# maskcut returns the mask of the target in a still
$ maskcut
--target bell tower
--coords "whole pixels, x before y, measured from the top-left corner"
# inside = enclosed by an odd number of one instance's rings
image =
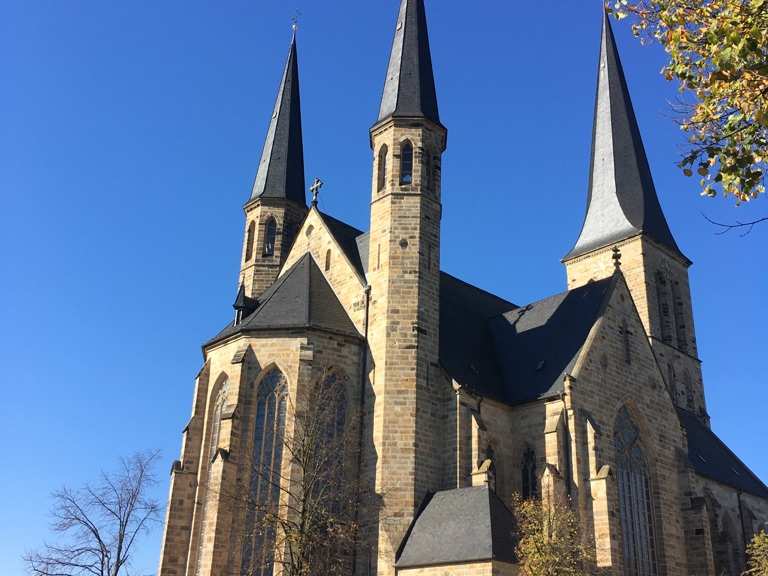
[[[394,574],[395,553],[417,509],[426,493],[440,488],[440,466],[433,446],[439,429],[429,375],[438,361],[441,192],[441,159],[446,147],[447,132],[440,122],[431,59],[424,0],[402,0],[378,120],[370,130],[370,141],[373,151],[373,166],[368,280],[371,288],[369,343],[373,362],[371,376],[374,396],[373,441],[376,452],[375,487],[383,501],[378,515],[377,574]]]
[[[296,38],[294,29],[288,57],[271,120],[250,199],[245,206],[246,225],[241,264],[240,281],[246,297],[256,298],[273,284],[292,244],[299,226],[307,212],[306,202],[301,113]]]
[[[617,247],[621,252],[622,269],[658,362],[664,372],[667,386],[676,406],[694,412],[703,421],[708,423],[702,379],[701,364],[697,354],[688,271],[691,263],[678,248],[659,203],[608,15],[604,14],[602,30],[587,209],[581,232],[575,246],[564,258],[570,289],[613,274],[612,250]]]

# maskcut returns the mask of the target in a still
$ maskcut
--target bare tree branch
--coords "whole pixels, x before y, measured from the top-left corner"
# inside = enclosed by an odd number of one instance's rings
[[[64,540],[61,544],[45,544],[40,551],[29,553],[23,557],[30,573],[36,576],[127,576],[134,545],[138,536],[146,533],[150,525],[160,520],[160,505],[146,494],[156,482],[153,469],[159,456],[158,452],[135,455],[122,461],[120,472],[112,474],[103,473],[97,484],[84,486],[80,491],[73,491],[65,487],[53,494],[52,522],[51,529]]]
[[[742,230],[741,238],[742,237],[749,235],[756,225],[766,222],[768,222],[768,216],[745,222],[737,221],[734,223],[725,223],[716,221],[704,214],[701,215],[711,224],[721,229],[715,234],[719,235],[723,235],[734,230]]]

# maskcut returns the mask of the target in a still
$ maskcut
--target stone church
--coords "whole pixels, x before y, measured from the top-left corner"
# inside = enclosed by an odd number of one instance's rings
[[[204,346],[204,364],[196,378],[191,419],[184,429],[180,461],[174,462],[159,576],[276,575],[268,537],[249,550],[266,561],[255,570],[245,570],[241,543],[230,535],[248,517],[221,497],[223,488],[252,490],[269,499],[255,472],[269,459],[284,469],[292,465],[277,447],[291,423],[285,403],[303,396],[323,377],[343,381],[346,422],[360,437],[356,461],[358,542],[350,572],[359,576],[503,575],[516,573],[510,504],[513,496],[562,498],[571,503],[604,574],[647,576],[736,576],[743,569],[745,544],[768,522],[768,487],[718,438],[710,425],[695,334],[688,270],[692,263],[677,244],[659,203],[608,16],[604,19],[600,45],[589,185],[583,229],[563,261],[567,278],[566,290],[529,304],[514,304],[441,271],[441,165],[448,133],[440,118],[423,0],[401,0],[378,118],[370,129],[372,168],[369,231],[361,231],[319,210],[316,185],[310,205],[306,199],[297,45],[294,35],[250,198],[244,206],[245,228],[234,320]]]

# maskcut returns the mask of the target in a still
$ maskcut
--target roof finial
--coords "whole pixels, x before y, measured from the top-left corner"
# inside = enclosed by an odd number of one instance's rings
[[[294,36],[294,38],[299,27],[299,20],[301,16],[301,12],[297,9],[294,14],[294,15],[291,19],[291,28]]]
[[[320,189],[324,186],[324,182],[318,178],[315,178],[310,190],[312,193],[312,206],[316,208],[318,204],[318,200]]]
[[[621,270],[621,260],[622,256],[621,251],[618,246],[614,246],[612,250],[613,254],[612,258],[614,262],[614,265],[617,270]]]

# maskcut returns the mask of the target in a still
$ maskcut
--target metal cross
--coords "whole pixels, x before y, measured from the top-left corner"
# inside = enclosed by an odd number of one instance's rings
[[[320,190],[324,185],[323,181],[318,178],[315,178],[310,190],[312,193],[312,206],[318,206],[318,198]]]
[[[296,10],[294,15],[291,20],[292,24],[292,30],[295,34],[299,26],[299,20],[302,14],[299,10]]]

